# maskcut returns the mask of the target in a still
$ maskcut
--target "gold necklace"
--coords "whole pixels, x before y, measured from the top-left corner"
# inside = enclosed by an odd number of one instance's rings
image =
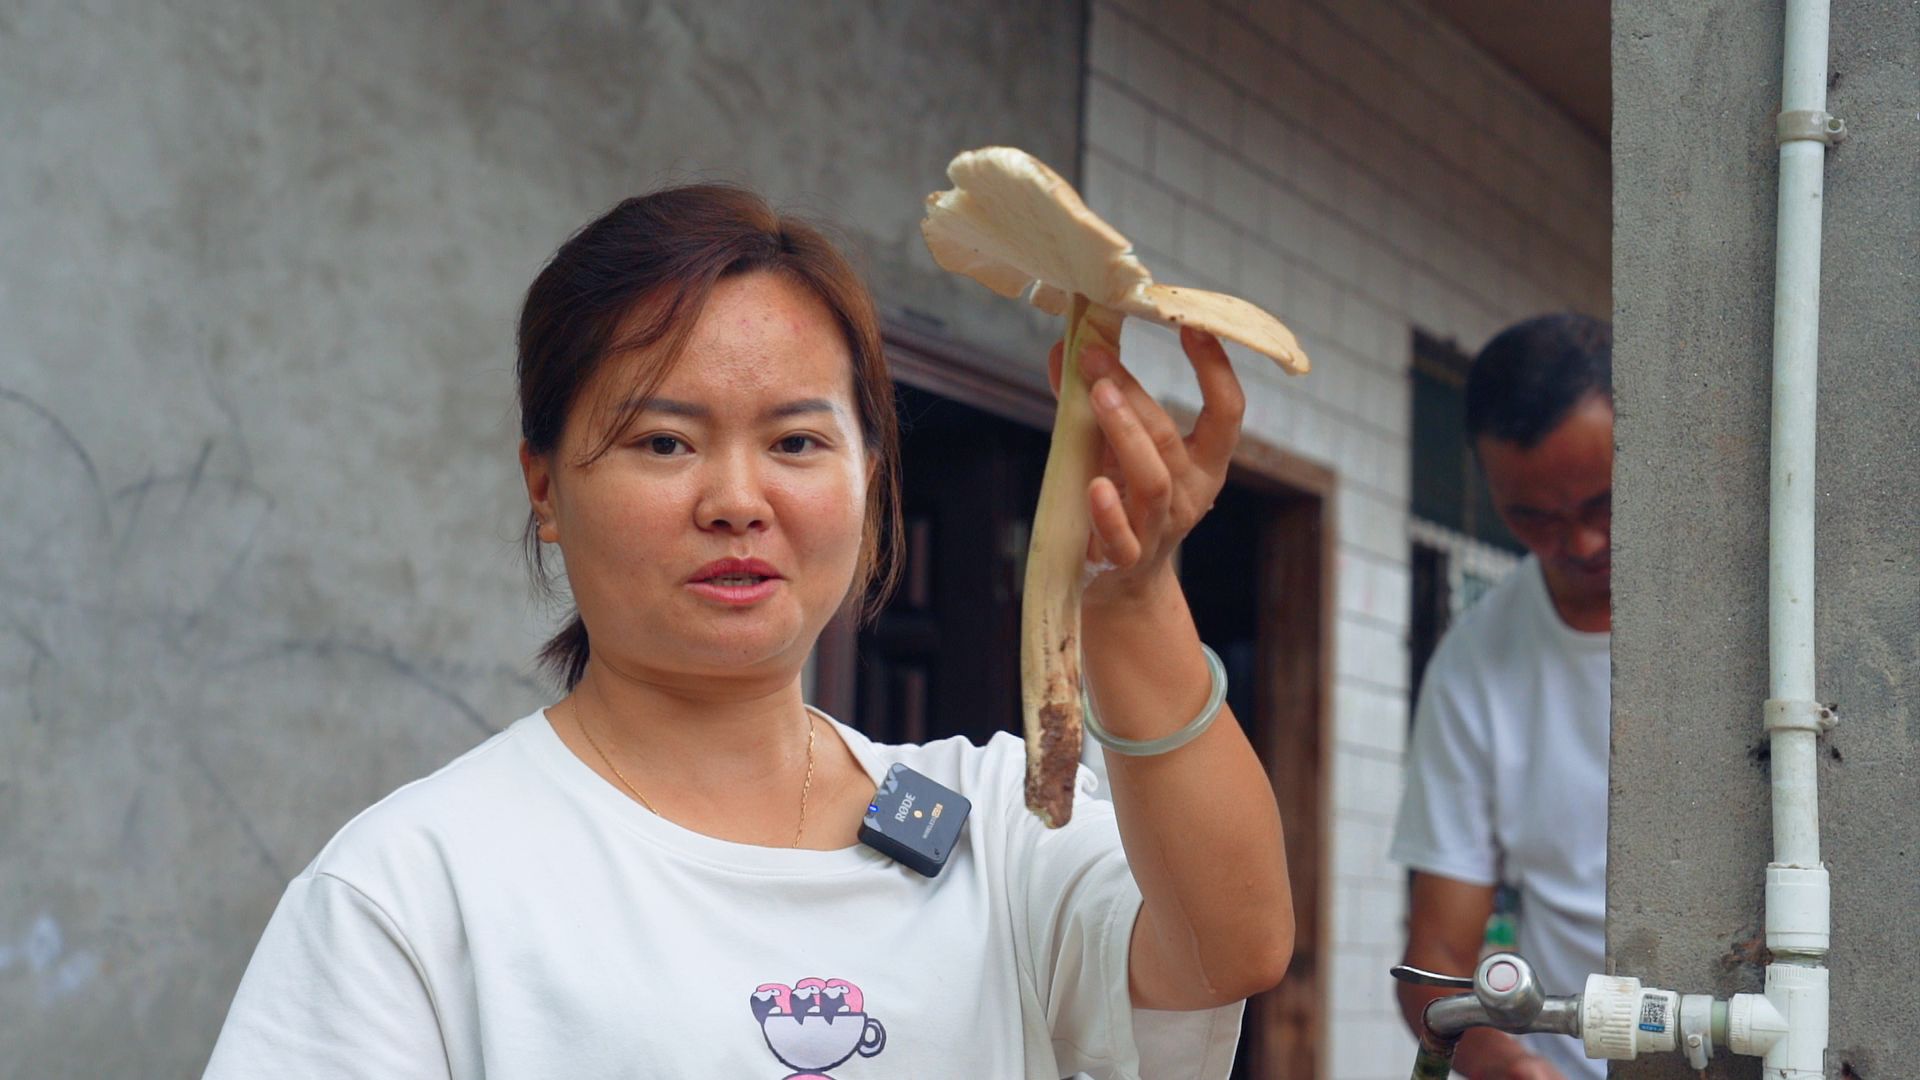
[[[571,710],[575,724],[603,762],[630,794],[648,810],[658,816],[659,812],[622,773],[598,743],[585,723],[578,709],[577,703],[573,703]],[[800,804],[799,820],[791,847],[798,847],[804,828],[815,761],[815,726],[812,711],[807,710],[808,735],[805,773]]]

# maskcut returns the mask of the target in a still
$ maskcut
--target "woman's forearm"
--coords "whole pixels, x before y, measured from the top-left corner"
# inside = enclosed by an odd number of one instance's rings
[[[1278,983],[1292,954],[1294,921],[1280,816],[1265,771],[1233,715],[1226,708],[1202,736],[1163,755],[1136,757],[1105,753],[1124,848],[1145,902],[1135,934],[1134,997],[1138,1006],[1199,1009],[1238,1000]],[[1115,736],[1146,740],[1173,733],[1192,720],[1208,699],[1209,673],[1185,599],[1170,568],[1146,588],[1117,599],[1089,602],[1083,613],[1086,670],[1100,723]]]

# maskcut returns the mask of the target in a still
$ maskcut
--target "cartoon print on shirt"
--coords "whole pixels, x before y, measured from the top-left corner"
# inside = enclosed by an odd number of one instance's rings
[[[823,1071],[843,1064],[855,1056],[874,1057],[883,1051],[887,1036],[879,1020],[865,1015],[863,994],[857,986],[843,979],[809,978],[799,980],[792,987],[779,983],[764,983],[751,994],[750,1006],[772,1053],[783,1065],[798,1070],[781,1080],[832,1080]]]

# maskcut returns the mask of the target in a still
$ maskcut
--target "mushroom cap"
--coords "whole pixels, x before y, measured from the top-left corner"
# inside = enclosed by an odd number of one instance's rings
[[[1030,154],[1011,147],[988,147],[960,153],[947,168],[954,188],[929,195],[921,231],[936,262],[945,269],[971,277],[1004,297],[1027,299],[1050,314],[1064,314],[1076,292],[1105,307],[1173,326],[1192,326],[1243,345],[1272,359],[1293,375],[1305,373],[1310,365],[1294,334],[1276,318],[1251,303],[1222,293],[1158,285],[1133,253],[1131,242],[1087,207],[1070,184]]]

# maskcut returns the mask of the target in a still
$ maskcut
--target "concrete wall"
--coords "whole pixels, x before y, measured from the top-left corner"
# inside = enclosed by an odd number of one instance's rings
[[[1609,952],[1615,970],[1689,992],[1755,991],[1763,978],[1762,868],[1770,855],[1768,768],[1760,733],[1760,702],[1767,696],[1765,539],[1776,161],[1772,119],[1779,106],[1780,16],[1776,6],[1717,0],[1682,6],[1648,0],[1615,0],[1614,10],[1618,443],[1615,510],[1614,720],[1609,879]],[[1818,691],[1843,717],[1820,762],[1823,854],[1833,873],[1832,1030],[1829,1076],[1870,1079],[1913,1075],[1920,961],[1920,815],[1914,804],[1920,761],[1920,478],[1914,416],[1920,409],[1920,181],[1920,7],[1906,0],[1840,0],[1833,5],[1829,110],[1847,120],[1851,138],[1827,157],[1819,402]],[[1615,1076],[1693,1077],[1679,1060],[1619,1067]],[[1754,1059],[1723,1059],[1709,1076],[1758,1077]]]
[[[1076,158],[1084,18],[1077,5],[935,0],[775,5],[744,0],[548,5],[183,2],[78,4],[35,0],[0,5],[0,726],[0,1077],[197,1075],[251,947],[284,884],[350,814],[544,700],[526,662],[551,617],[529,599],[516,544],[525,507],[514,457],[512,334],[520,295],[544,259],[569,232],[617,199],[672,178],[737,178],[841,226],[895,315],[915,309],[977,346],[1043,356],[1045,333],[1015,307],[932,267],[916,232],[922,201],[955,149],[1004,140],[1069,167]]]
[[[1606,315],[1610,309],[1608,153],[1424,7],[1404,0],[1095,1],[1091,17],[1085,177],[1089,202],[1133,239],[1158,279],[1226,289],[1266,305],[1299,330],[1316,366],[1306,379],[1287,379],[1263,360],[1239,366],[1249,392],[1248,435],[1335,468],[1340,546],[1331,865],[1333,877],[1327,1075],[1334,1080],[1399,1080],[1412,1062],[1412,1043],[1396,1013],[1386,972],[1403,947],[1404,873],[1384,855],[1401,786],[1408,689],[1410,409],[1408,375],[1415,328],[1474,349],[1508,321],[1565,307]],[[1165,335],[1137,333],[1127,361],[1166,396],[1197,406],[1191,373]]]

